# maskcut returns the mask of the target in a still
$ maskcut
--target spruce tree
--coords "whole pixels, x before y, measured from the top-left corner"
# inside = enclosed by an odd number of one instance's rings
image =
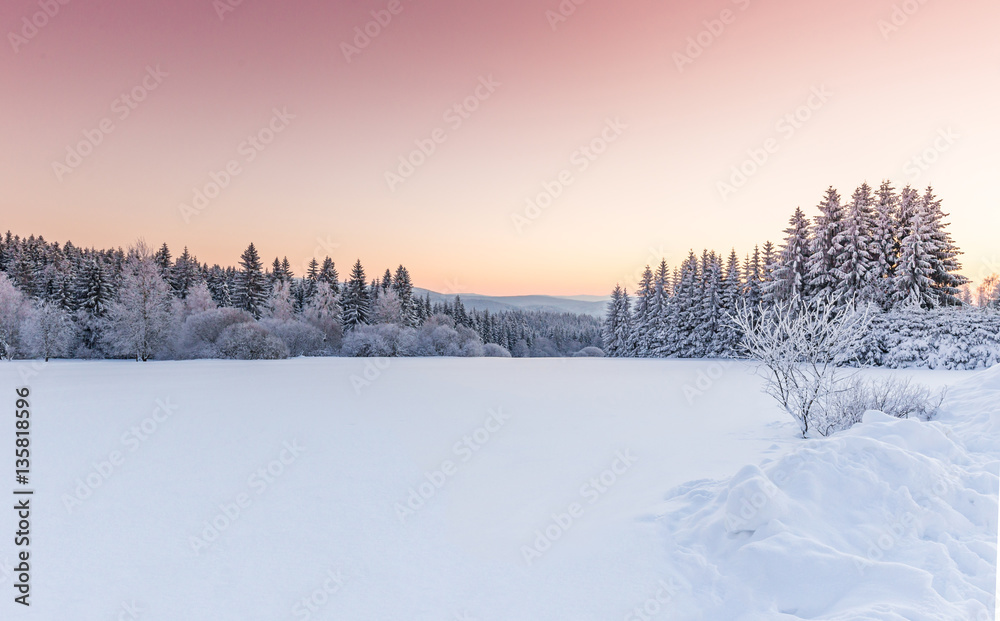
[[[931,263],[933,287],[937,295],[939,305],[953,306],[962,304],[959,295],[961,287],[969,283],[969,279],[955,272],[961,269],[961,265],[957,258],[961,253],[954,243],[946,228],[948,224],[944,219],[949,215],[942,211],[941,202],[934,194],[932,187],[928,186],[921,200],[922,210],[931,230],[931,237],[934,243],[931,252]]]
[[[834,273],[836,281],[834,293],[839,304],[851,304],[874,299],[874,267],[871,254],[871,232],[874,199],[867,183],[863,183],[854,193],[843,220],[840,231],[834,238]]]
[[[933,238],[933,229],[921,203],[909,205],[906,188],[903,194],[903,201],[907,206],[908,219],[906,225],[906,236],[901,240],[900,257],[894,280],[893,299],[896,305],[902,306],[921,307],[926,309],[935,308],[939,299],[933,288],[933,263],[936,244]]]
[[[884,310],[888,310],[891,305],[893,281],[899,256],[899,241],[897,237],[896,216],[898,209],[899,198],[890,182],[885,179],[876,194],[871,232],[870,255],[872,271],[870,275],[874,289],[873,298],[876,304]]]
[[[338,294],[340,290],[339,276],[334,263],[330,257],[325,257],[321,267],[317,276],[317,282],[324,282],[330,285],[331,290],[334,294]]]
[[[673,311],[671,296],[673,292],[672,278],[665,259],[661,259],[656,271],[654,280],[655,296],[652,311],[652,320],[650,328],[652,330],[650,355],[658,357],[665,357],[673,354],[673,328],[671,318]]]
[[[191,287],[200,281],[200,277],[197,259],[190,254],[186,245],[182,254],[178,256],[170,270],[170,273],[168,281],[175,295],[181,299],[185,299]]]
[[[789,227],[784,230],[785,241],[771,269],[771,280],[765,287],[766,300],[770,302],[784,301],[805,296],[811,273],[809,265],[813,263],[811,257],[817,255],[810,250],[816,246],[809,243],[809,225],[801,208],[797,208],[789,221]]]
[[[345,288],[342,299],[342,313],[344,330],[349,331],[360,325],[366,325],[370,323],[371,315],[371,305],[370,294],[364,270],[359,258],[352,269],[350,278]],[[331,282],[330,286],[332,291],[333,287]]]
[[[158,250],[153,254],[153,260],[160,270],[161,277],[169,282],[170,273],[172,265],[172,256],[166,242],[164,242]]]
[[[843,209],[839,193],[831,186],[818,206],[820,215],[815,218],[811,233],[811,240],[807,270],[808,276],[806,283],[794,293],[801,295],[810,295],[830,297],[835,294],[838,281],[835,270],[838,262],[836,240],[842,229],[843,223]]]
[[[398,298],[400,303],[402,320],[404,326],[412,327],[418,325],[420,321],[420,310],[416,304],[413,295],[413,287],[408,270],[403,265],[399,265],[393,277],[391,286]]]
[[[267,281],[262,269],[262,264],[258,252],[252,242],[243,253],[240,262],[241,270],[236,274],[235,285],[235,306],[250,313],[256,319],[260,318],[264,310],[269,293]]]
[[[641,357],[649,357],[653,350],[653,337],[655,326],[656,287],[653,272],[648,264],[642,274],[636,294],[634,310],[634,326],[636,354]]]
[[[602,335],[606,355],[613,357],[628,357],[632,355],[634,350],[633,344],[632,321],[630,302],[627,291],[622,289],[620,285],[616,285],[611,297],[602,330]]]

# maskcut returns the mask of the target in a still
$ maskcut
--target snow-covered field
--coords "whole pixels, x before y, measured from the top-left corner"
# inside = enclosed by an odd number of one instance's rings
[[[795,424],[764,395],[750,364],[707,361],[578,359],[321,359],[262,362],[72,362],[0,364],[0,403],[13,407],[15,385],[32,389],[32,607],[13,604],[13,511],[0,515],[0,618],[13,619],[279,620],[284,619],[414,620],[831,619],[993,619],[994,609],[1000,421],[1000,368],[985,372],[869,371],[907,375],[934,386],[952,385],[939,422],[871,420],[831,439],[802,441]],[[14,442],[13,418],[0,429],[0,445]]]

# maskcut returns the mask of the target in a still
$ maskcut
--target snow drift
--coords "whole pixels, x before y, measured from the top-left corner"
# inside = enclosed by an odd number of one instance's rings
[[[877,412],[867,412],[862,424],[828,439],[811,440],[776,460],[745,467],[728,481],[693,481],[674,490],[659,521],[666,533],[668,552],[676,574],[673,606],[675,618],[732,620],[767,619],[992,620],[994,616],[997,551],[998,475],[1000,444],[1000,366],[978,374],[953,389],[938,420],[931,422],[893,418]]]

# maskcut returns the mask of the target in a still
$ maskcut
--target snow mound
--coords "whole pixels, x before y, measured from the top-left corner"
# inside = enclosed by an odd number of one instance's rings
[[[953,388],[937,421],[898,420],[878,412],[866,412],[863,423],[832,438],[804,441],[801,447],[777,460],[745,467],[727,482],[698,481],[676,489],[659,521],[665,532],[670,562],[678,587],[673,604],[676,618],[732,620],[769,619],[994,620],[997,551],[998,473],[1000,466],[1000,367],[994,367]]]

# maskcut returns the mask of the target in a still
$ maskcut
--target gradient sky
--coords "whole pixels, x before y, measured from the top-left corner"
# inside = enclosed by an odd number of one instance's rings
[[[140,235],[153,245],[166,241],[176,253],[186,244],[203,262],[233,264],[251,239],[267,261],[286,254],[299,274],[312,256],[332,255],[343,273],[359,257],[372,277],[403,262],[418,285],[441,291],[495,294],[606,294],[618,280],[632,288],[642,266],[664,256],[674,265],[692,248],[736,249],[741,255],[768,239],[778,243],[791,211],[801,205],[810,216],[828,184],[848,196],[861,181],[934,186],[951,216],[951,233],[964,251],[965,273],[976,279],[1000,268],[997,155],[1000,133],[996,0],[731,1],[587,0],[554,27],[546,11],[559,11],[559,0],[452,1],[398,0],[398,14],[348,62],[342,47],[390,1],[245,0],[220,15],[221,0],[142,1],[70,0],[43,20],[39,0],[3,0],[0,13],[5,46],[0,55],[0,228],[86,246],[126,246]],[[241,173],[203,210],[185,220],[179,208],[234,159]],[[406,181],[390,189],[384,174],[438,129],[445,139]],[[767,141],[775,151],[738,191],[723,199],[717,185]],[[566,169],[574,182],[519,231],[511,220]],[[270,125],[275,107],[295,116],[251,162],[240,144]],[[583,171],[573,153],[602,135],[609,118],[627,126]],[[445,112],[475,94],[481,78],[500,83],[459,126]],[[54,168],[88,131],[102,141],[61,179]],[[719,35],[700,35],[710,45],[680,71],[675,57],[728,9]],[[778,124],[821,88],[829,93],[797,128]],[[146,97],[125,115],[120,96],[137,88]],[[141,91],[149,67],[165,73],[154,90]],[[933,162],[917,168],[911,159],[926,154]]]

